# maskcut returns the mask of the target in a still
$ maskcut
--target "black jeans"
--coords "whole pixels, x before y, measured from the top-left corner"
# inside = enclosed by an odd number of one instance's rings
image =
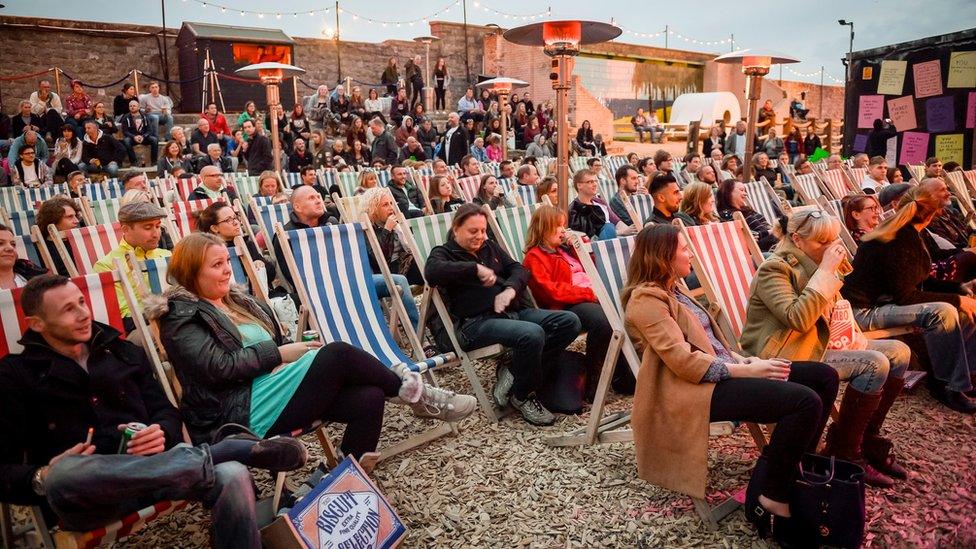
[[[435,87],[435,110],[445,110],[446,92],[446,88],[442,87]]]
[[[711,400],[710,421],[744,421],[777,425],[763,452],[768,461],[767,473],[759,492],[777,502],[788,502],[790,491],[798,470],[798,465],[803,454],[814,451],[819,440],[838,390],[839,380],[837,371],[822,362],[793,362],[788,382],[756,378],[732,378],[716,383]]]
[[[375,451],[382,426],[385,399],[397,396],[401,383],[400,378],[367,352],[342,342],[334,342],[326,345],[320,349],[295,393],[266,435],[288,434],[296,430],[308,428],[317,420],[347,423],[340,447],[345,455],[359,458],[365,453]]]
[[[463,321],[458,330],[459,342],[463,350],[476,349],[495,344],[500,344],[511,349],[512,357],[510,371],[514,378],[511,394],[522,401],[538,387],[542,364],[575,340],[580,331],[580,320],[572,312],[537,309],[524,309],[520,311],[501,315],[487,315]]]
[[[566,310],[573,313],[579,318],[582,330],[587,333],[586,344],[585,362],[588,383],[592,382],[593,386],[587,386],[587,394],[592,395],[596,388],[596,384],[603,366],[612,333],[612,329],[601,306],[597,303],[581,303],[566,308]],[[618,357],[613,376],[613,385],[615,390],[622,388],[624,392],[633,393],[634,378],[622,353]]]

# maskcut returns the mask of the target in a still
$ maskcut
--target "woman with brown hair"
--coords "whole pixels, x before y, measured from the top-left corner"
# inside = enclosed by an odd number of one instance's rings
[[[496,177],[491,174],[486,174],[481,177],[477,193],[472,202],[478,205],[488,205],[493,211],[499,207],[511,207],[515,205],[505,195],[503,187],[499,183]]]
[[[348,423],[341,445],[344,454],[359,457],[376,449],[382,425],[384,400],[397,398],[409,404],[417,416],[457,421],[470,414],[476,405],[472,397],[460,396],[425,384],[420,376],[403,365],[389,370],[371,355],[346,343],[336,342],[324,345],[317,341],[289,343],[283,339],[269,308],[232,285],[228,251],[222,240],[212,234],[192,233],[179,242],[170,261],[168,275],[174,283],[164,294],[163,300],[147,308],[148,317],[159,320],[161,342],[176,368],[183,390],[181,410],[192,439],[197,443],[209,442],[218,427],[228,422],[243,425],[260,438],[307,429],[317,420]]]
[[[579,318],[582,328],[587,334],[585,362],[586,370],[584,397],[589,402],[593,401],[603,364],[606,357],[612,331],[610,324],[592,289],[592,284],[573,248],[566,244],[566,216],[555,207],[543,205],[533,213],[527,233],[523,263],[530,276],[528,283],[533,295],[541,308],[570,311]],[[615,392],[629,394],[633,392],[634,378],[622,354],[620,353],[612,381]]]
[[[743,182],[731,179],[726,179],[719,184],[716,196],[716,204],[719,218],[723,221],[732,221],[736,212],[741,213],[760,248],[764,252],[771,250],[778,242],[778,238],[773,234],[773,230],[761,213],[751,208],[747,203],[747,191]]]
[[[944,180],[934,177],[925,179],[901,198],[896,214],[862,237],[860,246],[853,260],[853,272],[845,278],[842,294],[852,305],[855,319],[863,332],[909,324],[922,329],[932,368],[932,375],[928,376],[930,391],[935,398],[953,410],[969,414],[976,413],[976,403],[969,399],[975,395],[971,376],[976,366],[976,324],[972,321],[976,311],[976,300],[973,296],[974,284],[939,280],[932,277],[931,257],[926,248],[927,228],[932,219],[951,202],[951,196]]]
[[[35,222],[40,230],[56,271],[61,276],[71,276],[50,235],[50,225],[56,227],[58,231],[63,232],[79,227],[82,223],[79,213],[80,209],[75,201],[63,196],[56,196],[42,203],[36,214]],[[71,246],[64,246],[70,259],[75,260]]]
[[[217,201],[206,208],[194,213],[196,220],[196,228],[198,232],[217,235],[228,248],[234,246],[236,237],[242,237],[249,256],[254,261],[264,262],[267,279],[267,287],[272,289],[276,271],[275,263],[262,255],[250,237],[243,232],[240,218],[232,207],[223,201]]]
[[[558,190],[557,179],[553,176],[547,176],[542,178],[536,186],[536,203],[543,203],[543,196],[548,196],[550,200],[551,205],[558,206]]]
[[[680,211],[686,213],[697,225],[720,222],[716,210],[716,202],[715,197],[712,191],[712,186],[707,183],[701,182],[696,182],[690,184],[683,189]]]
[[[655,484],[699,498],[705,498],[709,422],[734,420],[777,424],[750,479],[746,495],[746,517],[755,525],[761,537],[767,537],[771,526],[778,538],[785,534],[784,518],[790,516],[790,495],[802,454],[815,450],[839,384],[835,370],[821,363],[741,357],[732,351],[711,315],[676,283],[691,273],[690,250],[676,226],[666,225],[651,225],[639,232],[628,268],[628,282],[622,293],[626,328],[637,345],[645,348],[637,381],[632,418],[639,476]]]
[[[185,161],[182,154],[179,143],[171,140],[167,142],[157,163],[157,172],[160,174],[167,173],[172,174],[173,170],[177,168],[187,169],[189,165]]]
[[[880,224],[882,208],[878,200],[877,194],[845,196],[842,202],[844,223],[855,242],[859,243],[864,235],[873,230]]]
[[[455,196],[454,191],[454,187],[451,179],[443,175],[435,175],[430,178],[427,195],[435,214],[443,213],[452,211],[459,205],[465,203],[462,198]]]

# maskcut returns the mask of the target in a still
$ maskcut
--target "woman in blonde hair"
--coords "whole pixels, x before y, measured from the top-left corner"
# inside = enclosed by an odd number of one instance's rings
[[[411,285],[423,285],[424,281],[414,257],[402,244],[399,233],[395,202],[392,195],[388,189],[375,187],[362,194],[361,205],[362,211],[367,215],[373,227],[379,246],[383,253],[383,259],[391,272],[393,281],[400,290],[402,301],[412,325],[416,328],[419,324],[419,312],[411,291]],[[366,247],[373,274],[373,282],[379,297],[390,297],[389,292],[376,257],[371,247]]]
[[[738,356],[724,339],[712,316],[676,283],[691,272],[690,251],[678,228],[666,223],[646,226],[636,237],[633,254],[628,266],[628,282],[621,295],[625,311],[625,326],[636,344],[644,347],[636,387],[632,418],[639,476],[653,484],[704,499],[707,473],[709,422],[735,420],[777,424],[754,470],[747,489],[745,503],[746,517],[755,525],[761,537],[767,537],[771,526],[778,539],[789,532],[785,519],[790,516],[790,497],[803,452],[814,451],[839,383],[836,371],[819,362],[794,362]]]
[[[438,214],[452,211],[459,205],[465,203],[462,198],[455,196],[454,189],[454,185],[449,177],[441,175],[435,175],[430,178],[428,190],[428,197],[433,209],[433,213]]]
[[[574,313],[580,320],[583,330],[587,332],[586,353],[586,382],[584,397],[592,403],[613,330],[592,289],[592,285],[573,248],[566,244],[566,216],[555,207],[543,205],[534,212],[528,227],[523,264],[530,275],[528,284],[539,306],[546,309],[565,310]],[[629,394],[633,392],[634,378],[621,353],[613,377],[613,387],[617,392]]]
[[[363,170],[358,177],[358,185],[354,192],[355,195],[361,195],[365,193],[369,190],[378,187],[379,182],[377,174],[371,170]]]
[[[821,360],[835,368],[841,380],[849,381],[840,409],[839,416],[828,431],[826,453],[864,466],[866,484],[888,488],[895,484],[891,477],[906,479],[908,474],[891,455],[891,442],[880,436],[880,430],[888,412],[902,389],[912,352],[906,344],[893,340],[866,340],[857,333],[847,349],[827,349],[831,333],[831,315],[843,284],[841,270],[847,259],[847,250],[839,240],[840,221],[821,209],[798,211],[781,223],[783,236],[773,255],[761,264],[756,274],[748,303],[746,323],[740,340],[743,350],[760,357],[778,357],[794,360]]]
[[[680,211],[686,213],[695,223],[695,225],[703,225],[711,223],[720,222],[716,210],[716,201],[711,184],[700,182],[696,182],[688,185],[682,191],[683,196],[680,208]]]
[[[845,278],[842,294],[852,305],[857,323],[864,332],[909,324],[922,329],[932,367],[928,385],[933,396],[951,409],[968,414],[976,413],[972,377],[976,362],[976,326],[973,321],[976,310],[976,300],[973,296],[974,284],[938,280],[931,277],[931,260],[924,241],[931,237],[925,230],[936,215],[950,204],[951,196],[944,181],[939,178],[926,178],[902,197],[896,214],[864,236],[853,261],[853,272]]]
[[[309,427],[318,420],[348,423],[341,445],[344,454],[358,457],[375,450],[382,425],[384,400],[398,398],[410,405],[416,415],[452,421],[463,420],[477,405],[473,397],[460,396],[425,384],[420,376],[401,365],[391,371],[363,350],[341,342],[325,344],[315,341],[290,343],[284,340],[269,308],[232,284],[228,251],[222,240],[213,234],[193,233],[179,242],[169,263],[168,275],[173,283],[162,299],[147,308],[147,315],[159,321],[161,341],[175,368],[184,392],[180,410],[194,443],[210,442],[218,427],[229,422],[241,425],[260,438],[286,434]]]

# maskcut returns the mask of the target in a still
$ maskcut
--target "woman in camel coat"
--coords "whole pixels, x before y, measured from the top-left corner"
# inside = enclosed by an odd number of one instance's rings
[[[747,515],[764,537],[769,531],[771,515],[789,517],[790,493],[800,457],[816,445],[826,416],[822,402],[832,402],[837,393],[837,373],[819,362],[791,363],[777,359],[744,358],[734,352],[706,311],[677,287],[677,280],[691,273],[690,253],[677,228],[669,225],[651,225],[639,232],[628,270],[628,285],[623,292],[626,329],[643,354],[637,381],[632,418],[639,476],[649,482],[699,498],[704,498],[707,473],[707,447],[710,422],[735,420],[778,424],[763,453],[764,467],[757,467],[750,481],[746,504]]]

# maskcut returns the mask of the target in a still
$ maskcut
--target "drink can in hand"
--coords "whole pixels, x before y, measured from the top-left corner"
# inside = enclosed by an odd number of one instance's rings
[[[118,453],[123,454],[127,453],[127,445],[137,433],[147,427],[145,424],[138,422],[129,422],[123,430]]]
[[[302,333],[301,340],[303,342],[320,341],[320,335],[318,331],[314,330],[307,330]]]

